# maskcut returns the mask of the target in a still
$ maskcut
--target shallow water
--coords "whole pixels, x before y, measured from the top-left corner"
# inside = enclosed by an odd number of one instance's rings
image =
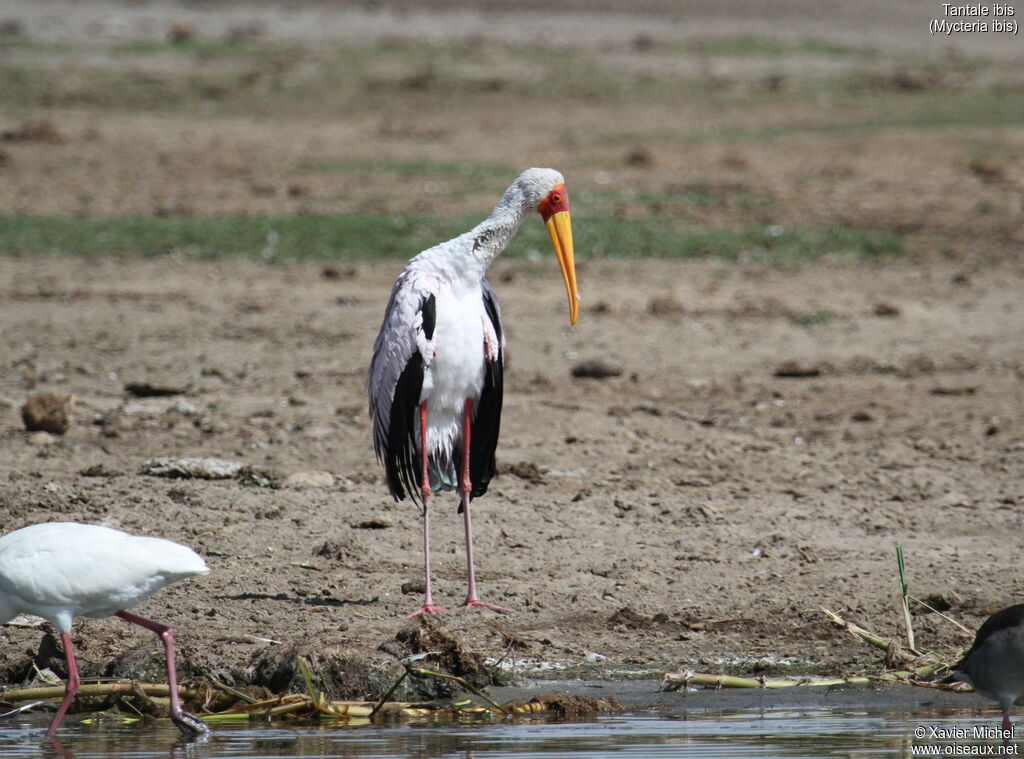
[[[904,713],[817,709],[769,709],[693,713],[647,712],[602,717],[589,722],[487,722],[450,725],[426,724],[285,727],[260,725],[216,726],[208,741],[192,742],[181,741],[174,727],[113,724],[86,725],[69,718],[53,744],[45,739],[46,715],[35,715],[0,724],[0,758],[9,759],[48,757],[147,759],[151,757],[276,759],[287,757],[459,758],[588,759],[631,757],[888,757],[917,755],[912,745],[938,747],[938,755],[982,755],[991,748],[1002,750],[999,738],[979,739],[970,735],[977,728],[987,729],[999,726],[996,712]],[[1009,745],[1010,755],[1019,755],[1019,745]]]

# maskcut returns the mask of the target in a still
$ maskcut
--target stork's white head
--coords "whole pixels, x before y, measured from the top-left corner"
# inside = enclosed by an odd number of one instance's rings
[[[573,245],[568,196],[561,173],[549,168],[530,168],[523,172],[508,190],[510,194],[518,195],[525,209],[535,208],[541,215],[546,225],[553,248],[561,269],[569,303],[571,325],[575,324],[579,314],[579,300],[576,282]]]
[[[548,168],[529,168],[520,175],[514,184],[524,200],[524,204],[529,208],[537,208],[540,204],[556,186],[564,184],[564,178],[558,171]]]

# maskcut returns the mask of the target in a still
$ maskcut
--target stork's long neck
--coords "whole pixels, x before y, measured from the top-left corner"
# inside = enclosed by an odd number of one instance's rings
[[[514,183],[506,192],[489,216],[475,227],[457,238],[422,253],[419,258],[429,265],[435,272],[454,282],[459,280],[469,286],[478,285],[492,262],[506,247],[518,229],[530,206],[521,189]]]
[[[471,239],[471,247],[466,265],[466,273],[481,279],[493,261],[507,246],[517,231],[528,210],[528,204],[519,187],[513,183],[508,189],[488,217],[466,234]]]

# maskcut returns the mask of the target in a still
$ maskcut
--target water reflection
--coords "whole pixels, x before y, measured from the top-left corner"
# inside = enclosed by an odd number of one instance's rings
[[[5,759],[95,759],[111,757],[125,759],[212,759],[216,758],[281,759],[296,757],[353,757],[435,759],[496,759],[513,756],[531,759],[618,759],[622,757],[867,757],[909,756],[912,744],[949,745],[914,737],[922,726],[942,725],[944,735],[959,734],[991,720],[988,714],[913,713],[778,709],[759,711],[647,713],[601,718],[591,722],[564,723],[539,721],[341,726],[334,724],[293,727],[262,725],[218,725],[211,737],[184,739],[172,725],[86,724],[69,722],[54,740],[45,740],[46,718],[38,714],[0,725],[0,755]],[[960,754],[967,745],[988,746],[992,741],[960,741]]]

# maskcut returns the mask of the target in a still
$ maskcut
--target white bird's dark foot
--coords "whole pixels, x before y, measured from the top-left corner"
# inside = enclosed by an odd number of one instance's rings
[[[486,603],[474,598],[472,599],[467,599],[462,605],[462,609],[479,608],[484,608],[501,613],[511,613],[511,610],[497,605]]]
[[[187,736],[198,736],[205,735],[210,733],[210,729],[204,722],[194,715],[184,710],[181,710],[177,713],[171,712],[170,717],[171,721]]]

